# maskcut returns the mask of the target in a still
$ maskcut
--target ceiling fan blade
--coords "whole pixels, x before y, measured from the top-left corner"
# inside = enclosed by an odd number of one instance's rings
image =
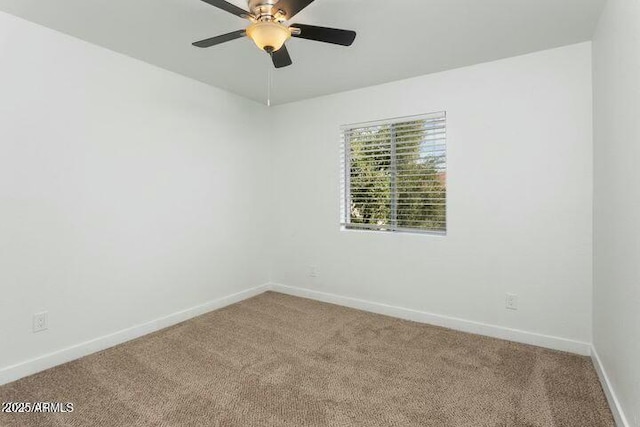
[[[298,13],[305,8],[315,0],[280,0],[275,4],[274,9],[276,11],[281,10],[286,20],[290,20]]]
[[[295,28],[300,29],[300,34],[292,33],[293,37],[335,44],[345,46],[350,46],[354,41],[356,37],[356,32],[348,30],[337,29],[331,28],[300,24],[292,24],[290,28]]]
[[[273,63],[276,68],[281,68],[292,65],[292,60],[286,47],[283,45],[279,50],[271,54]]]
[[[192,43],[195,47],[205,48],[233,40],[246,36],[246,30],[239,30],[233,32],[206,39]]]
[[[247,19],[253,15],[247,11],[224,0],[201,0],[206,3],[230,13],[242,18]]]

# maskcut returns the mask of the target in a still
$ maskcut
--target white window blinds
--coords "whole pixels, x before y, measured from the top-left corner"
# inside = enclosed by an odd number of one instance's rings
[[[341,164],[343,170],[341,224],[348,229],[362,229],[386,231],[414,231],[444,234],[446,230],[446,112],[371,123],[343,126],[341,130],[342,139]]]

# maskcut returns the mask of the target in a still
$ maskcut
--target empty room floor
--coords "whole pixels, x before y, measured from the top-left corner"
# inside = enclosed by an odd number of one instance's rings
[[[614,422],[590,358],[455,331],[272,292],[266,293],[158,332],[0,387],[0,401],[49,401],[74,403],[73,413],[39,414],[0,414],[1,426],[112,426],[116,425],[161,426],[457,426],[614,426]]]

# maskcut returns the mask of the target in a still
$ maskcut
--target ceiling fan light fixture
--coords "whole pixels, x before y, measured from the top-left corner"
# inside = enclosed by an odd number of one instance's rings
[[[249,20],[251,24],[244,29],[194,42],[191,45],[201,48],[207,48],[227,42],[245,37],[251,38],[258,48],[269,54],[275,68],[281,68],[289,66],[293,63],[285,44],[291,37],[344,46],[351,46],[356,37],[356,32],[348,30],[302,24],[291,23],[291,19],[315,0],[247,0],[249,11],[225,0],[201,0],[210,5],[241,18]]]
[[[274,22],[267,21],[263,22],[255,22],[246,29],[247,36],[252,39],[259,48],[270,53],[278,51],[291,36],[290,29],[280,23]]]

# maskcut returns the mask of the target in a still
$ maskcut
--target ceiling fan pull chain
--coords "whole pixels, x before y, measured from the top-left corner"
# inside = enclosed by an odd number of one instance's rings
[[[272,67],[268,67],[267,84],[267,106],[270,107],[271,105],[271,96],[273,81],[273,74]]]

